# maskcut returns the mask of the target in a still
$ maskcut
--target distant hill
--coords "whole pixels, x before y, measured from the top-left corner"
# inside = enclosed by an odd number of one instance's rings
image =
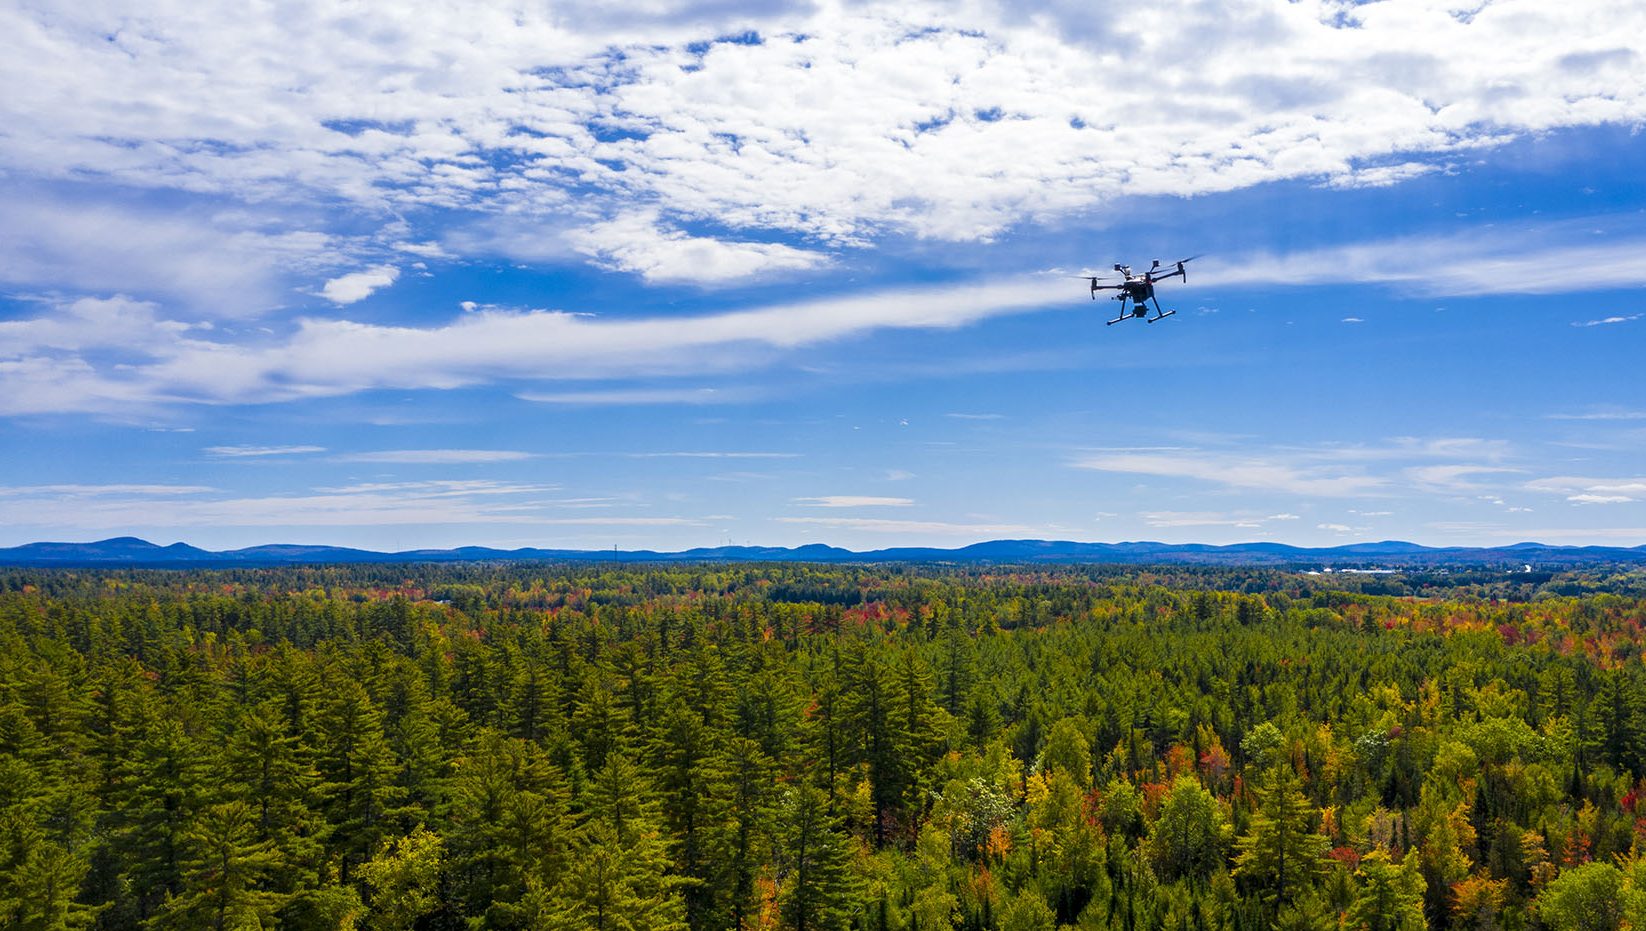
[[[727,546],[691,549],[677,552],[470,547],[384,552],[318,545],[271,544],[226,551],[209,551],[178,542],[164,547],[135,537],[120,537],[89,543],[40,542],[0,550],[0,565],[86,567],[207,567],[350,563],[501,561],[745,562],[892,562],[990,564],[1061,563],[1244,565],[1307,568],[1409,568],[1466,565],[1534,564],[1544,568],[1626,563],[1646,564],[1646,547],[1554,546],[1531,542],[1491,548],[1427,547],[1398,540],[1320,548],[1309,548],[1262,542],[1222,545],[1145,542],[1097,543],[1037,540],[994,540],[951,549],[911,547],[856,551],[818,544],[795,547]]]

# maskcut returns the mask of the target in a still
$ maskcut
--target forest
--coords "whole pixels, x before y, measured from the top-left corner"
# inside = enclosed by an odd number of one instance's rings
[[[1646,929],[1646,595],[1641,571],[1400,577],[1311,576],[1279,570],[747,565],[460,564],[170,571],[0,570],[0,927],[11,929],[598,929],[602,931],[1201,929]]]

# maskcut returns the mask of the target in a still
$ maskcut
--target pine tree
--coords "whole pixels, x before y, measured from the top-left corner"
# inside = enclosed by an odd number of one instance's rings
[[[518,904],[533,881],[548,882],[564,868],[570,836],[566,787],[558,771],[535,744],[486,731],[455,768],[446,836],[449,840],[448,870],[454,885],[454,894],[466,914],[505,924],[517,920]]]
[[[363,861],[394,828],[394,820],[407,814],[401,806],[407,792],[400,782],[400,766],[384,736],[381,713],[363,687],[355,678],[343,677],[327,682],[335,690],[326,698],[318,715],[320,739],[317,761],[324,783],[325,811],[331,826],[330,847],[341,856],[341,879],[348,881],[353,866]]]
[[[1427,928],[1423,908],[1426,883],[1414,859],[1410,857],[1402,864],[1393,864],[1383,850],[1373,850],[1362,859],[1356,875],[1361,884],[1345,916],[1345,927],[1359,931],[1423,931]]]
[[[728,925],[734,931],[741,931],[750,925],[755,912],[756,877],[766,860],[761,851],[768,849],[775,767],[756,741],[735,736],[730,743],[727,763],[731,788],[732,825],[726,855],[729,888],[727,906],[730,918]]]
[[[79,904],[76,899],[89,865],[86,859],[49,840],[22,805],[0,813],[0,927],[22,931],[59,931],[82,928],[91,923],[99,910]],[[10,782],[0,775],[0,783]]]
[[[719,734],[704,724],[700,711],[683,702],[669,707],[652,747],[651,757],[661,804],[662,824],[671,838],[676,873],[689,881],[683,892],[688,922],[693,929],[724,929],[729,922],[729,812],[731,788]]]
[[[1300,790],[1296,776],[1288,766],[1280,765],[1271,772],[1270,783],[1251,819],[1248,833],[1239,839],[1234,875],[1248,883],[1272,910],[1277,910],[1314,882],[1322,866],[1322,857],[1328,845],[1328,839],[1312,830],[1316,813]]]
[[[175,720],[159,720],[150,725],[146,734],[136,743],[134,757],[125,762],[116,809],[120,827],[112,845],[124,867],[123,874],[132,891],[136,919],[145,919],[168,897],[180,893],[186,834],[202,806],[207,785],[208,763],[201,745]]]
[[[285,897],[266,888],[267,877],[279,869],[279,855],[272,841],[257,839],[257,812],[242,801],[235,801],[208,807],[198,815],[184,837],[185,851],[182,858],[182,877],[179,894],[167,900],[149,925],[156,929],[208,929],[222,931],[267,925]]]
[[[568,865],[553,888],[535,882],[524,906],[531,927],[592,929],[596,931],[686,931],[685,906],[679,890],[683,880],[670,874],[668,848],[657,823],[656,806],[644,777],[622,753],[608,753],[605,764],[590,784],[587,814]]]
[[[913,789],[915,760],[910,758],[911,736],[904,729],[906,719],[897,680],[876,653],[864,653],[848,665],[843,698],[844,716],[854,752],[853,759],[867,765],[873,811],[872,831],[876,847],[883,846],[899,825],[907,797]]]
[[[281,862],[290,869],[311,866],[318,855],[325,832],[324,819],[317,813],[319,776],[300,740],[289,733],[284,717],[273,704],[252,708],[243,715],[227,741],[219,780],[229,796],[238,798],[253,809],[255,839],[272,842],[279,849]],[[288,887],[295,879],[287,876],[285,883]]]
[[[849,867],[848,842],[829,810],[826,796],[812,786],[801,784],[790,789],[783,807],[779,850],[780,908],[784,926],[793,931],[840,931],[849,925],[855,887]]]

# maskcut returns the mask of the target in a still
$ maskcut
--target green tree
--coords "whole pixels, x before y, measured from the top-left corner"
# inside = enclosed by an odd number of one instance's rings
[[[1213,796],[1193,776],[1179,776],[1161,805],[1159,816],[1152,828],[1146,850],[1157,875],[1167,883],[1182,879],[1205,880],[1212,872],[1226,867],[1227,826]]]
[[[1259,807],[1253,812],[1248,832],[1239,839],[1234,875],[1248,884],[1273,911],[1287,904],[1301,891],[1313,884],[1321,869],[1323,856],[1329,840],[1312,829],[1317,813],[1301,792],[1296,777],[1288,767],[1280,766],[1273,771],[1270,787],[1263,793]]]
[[[1427,927],[1423,910],[1423,898],[1426,885],[1415,859],[1410,857],[1402,864],[1393,864],[1383,850],[1374,850],[1363,858],[1356,873],[1360,886],[1346,914],[1346,927],[1360,931],[1424,931]]]
[[[209,763],[202,747],[175,719],[153,722],[135,747],[134,757],[124,762],[117,795],[119,830],[113,839],[114,848],[125,865],[124,876],[134,894],[129,903],[135,907],[137,919],[147,919],[162,902],[181,891],[185,837],[202,805]]]
[[[828,808],[828,799],[821,791],[802,783],[790,789],[783,806],[779,852],[780,908],[785,927],[797,931],[840,931],[848,926],[853,909],[851,901],[855,886],[849,866],[848,842]]]
[[[214,931],[261,927],[268,923],[284,901],[284,896],[263,887],[268,875],[279,867],[279,858],[272,841],[257,839],[257,815],[245,802],[236,801],[207,807],[196,819],[184,837],[183,874],[180,894],[168,899],[150,924],[154,928],[207,929]]]
[[[1592,862],[1562,872],[1539,893],[1536,900],[1537,912],[1544,925],[1553,931],[1618,931],[1623,917],[1622,889],[1624,873],[1609,863]]]
[[[1092,785],[1092,759],[1090,743],[1082,731],[1079,720],[1072,718],[1063,718],[1054,723],[1049,732],[1040,756],[1040,768],[1044,771],[1062,770],[1084,789]]]
[[[705,724],[701,712],[684,703],[676,703],[663,713],[663,722],[652,749],[664,829],[670,838],[676,873],[688,880],[683,893],[688,923],[695,929],[723,929],[732,921],[729,913],[732,830],[730,811],[732,788],[721,747],[723,736]]]
[[[389,843],[373,859],[359,866],[360,877],[370,892],[370,910],[369,925],[372,931],[408,931],[422,917],[434,911],[438,904],[437,888],[444,856],[443,844],[439,836],[420,825],[409,834]]]

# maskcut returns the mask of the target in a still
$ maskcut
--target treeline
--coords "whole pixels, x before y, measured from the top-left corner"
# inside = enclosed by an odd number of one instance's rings
[[[1369,594],[1360,581],[1253,570],[939,569],[740,565],[688,567],[347,567],[199,572],[16,572],[0,574],[0,928],[585,929],[1127,929],[1646,929],[1646,672],[1640,661],[1646,602],[1630,593],[1540,591],[1509,601],[1460,587],[1444,598]],[[1545,581],[1604,588],[1597,577]]]

